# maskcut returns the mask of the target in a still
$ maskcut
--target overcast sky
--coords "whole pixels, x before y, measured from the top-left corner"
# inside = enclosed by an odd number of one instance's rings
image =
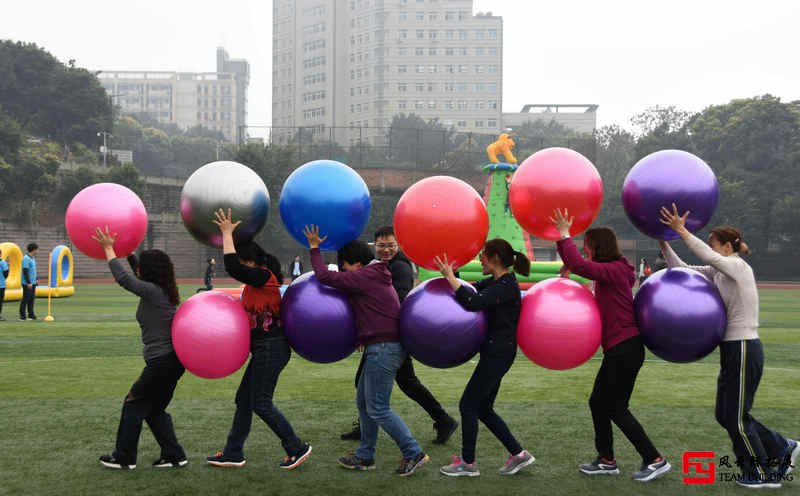
[[[474,0],[474,11],[489,11],[504,18],[504,52],[503,111],[518,111],[524,103],[597,103],[599,125],[615,123],[627,126],[631,115],[653,105],[675,105],[688,110],[700,110],[708,105],[766,93],[777,95],[785,101],[800,99],[800,0],[674,0],[667,2],[637,0]],[[272,2],[268,0],[229,0],[225,2],[152,0],[121,2],[93,0],[68,1],[60,0],[21,1],[5,0],[0,8],[0,38],[35,42],[64,62],[74,58],[77,65],[91,69],[214,72],[216,46],[224,45],[232,57],[250,61],[249,125],[269,125],[271,102],[271,56]]]

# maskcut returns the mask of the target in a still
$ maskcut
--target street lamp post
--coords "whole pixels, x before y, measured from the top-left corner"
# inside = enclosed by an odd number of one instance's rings
[[[107,168],[107,157],[108,153],[107,142],[107,138],[114,137],[110,132],[102,131],[97,133],[98,137],[102,136],[103,140],[103,145],[101,151],[103,158],[103,166]]]

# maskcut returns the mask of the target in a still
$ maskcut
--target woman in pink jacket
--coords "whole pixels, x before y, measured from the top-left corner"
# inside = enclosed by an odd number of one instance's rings
[[[557,242],[557,249],[566,269],[578,275],[594,281],[594,294],[601,316],[604,357],[596,377],[589,403],[595,429],[595,443],[598,454],[596,461],[578,466],[581,472],[588,475],[618,475],[619,469],[613,453],[612,420],[634,446],[642,458],[641,469],[632,475],[635,480],[645,482],[658,478],[672,469],[670,463],[658,452],[638,421],[629,410],[629,401],[634,388],[636,377],[644,361],[644,345],[634,318],[632,290],[636,280],[634,266],[622,255],[613,229],[605,227],[590,229],[585,232],[583,248],[586,259],[581,256],[569,233],[573,218],[568,216],[568,212],[556,209],[551,220],[556,226],[562,239]]]

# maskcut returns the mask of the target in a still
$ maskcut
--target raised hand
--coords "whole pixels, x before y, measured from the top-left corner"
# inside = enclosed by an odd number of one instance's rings
[[[307,239],[309,244],[309,248],[312,249],[318,248],[329,236],[320,236],[319,226],[311,224],[312,225],[306,225],[303,232]]]

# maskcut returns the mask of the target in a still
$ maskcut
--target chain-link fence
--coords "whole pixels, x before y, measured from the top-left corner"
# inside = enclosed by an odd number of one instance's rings
[[[476,168],[488,162],[486,147],[498,139],[498,133],[456,132],[451,130],[386,127],[299,127],[250,126],[242,129],[241,136],[248,136],[243,142],[257,142],[266,145],[284,145],[290,148],[298,163],[319,159],[338,160],[356,168],[434,169],[455,170],[467,170]],[[565,147],[578,151],[594,162],[596,155],[596,143],[592,136],[554,138],[535,137],[512,134],[515,144],[513,153],[520,162],[536,151],[550,147]]]

